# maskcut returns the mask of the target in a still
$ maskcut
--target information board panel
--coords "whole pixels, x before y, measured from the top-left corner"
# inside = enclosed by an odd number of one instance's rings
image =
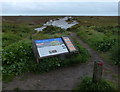
[[[67,48],[62,39],[63,38],[55,38],[53,39],[49,39],[39,40],[35,40],[35,43],[37,47],[38,53],[40,57],[44,57],[52,55],[62,54],[63,53],[68,53],[69,52]]]
[[[70,52],[72,52],[77,51],[75,47],[69,37],[62,37],[66,45]]]

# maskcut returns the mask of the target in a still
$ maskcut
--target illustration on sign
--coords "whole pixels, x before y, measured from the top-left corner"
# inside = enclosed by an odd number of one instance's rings
[[[63,38],[54,38],[56,39],[51,39],[39,40],[35,40],[35,41],[40,58],[41,57],[45,57],[46,56],[60,54],[69,52],[67,48],[62,39]]]
[[[70,52],[76,51],[76,49],[73,44],[69,38],[70,37],[62,37],[66,44]]]

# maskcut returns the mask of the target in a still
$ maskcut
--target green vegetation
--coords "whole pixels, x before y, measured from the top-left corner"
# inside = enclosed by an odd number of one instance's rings
[[[28,64],[29,61],[33,59],[33,55],[32,50],[31,42],[26,40],[22,40],[24,41],[20,41],[16,43],[12,44],[7,47],[4,48],[2,58],[3,58],[2,62],[3,60],[2,64],[3,62],[3,74],[11,74],[15,75],[13,74],[17,75],[22,73],[26,71]]]
[[[5,47],[11,44],[19,41],[27,38],[30,38],[31,35],[35,33],[35,30],[31,29],[33,28],[29,26],[24,24],[15,24],[10,22],[9,24],[9,22],[5,22],[5,24],[3,21],[2,30],[3,34],[2,32],[3,36],[2,34],[2,42],[3,40],[2,47]]]
[[[82,79],[80,84],[75,88],[72,90],[75,91],[88,92],[88,91],[97,92],[113,92],[117,90],[117,89],[112,82],[108,81],[107,81],[103,79],[99,82],[97,83],[93,83],[92,78],[88,77],[86,77]]]
[[[74,19],[78,21],[80,25],[83,25],[84,27],[97,26],[114,26],[118,24],[118,17],[112,16],[113,17],[109,16],[103,16],[105,17],[101,16],[77,16],[79,17],[74,17]]]
[[[119,31],[120,27],[120,26],[116,25],[118,26],[104,26],[106,27],[102,26],[98,26],[93,29],[96,30],[96,31],[104,33],[104,34],[109,36],[110,35],[119,35],[120,33],[120,29]]]
[[[66,22],[71,23],[73,22],[73,20],[69,18],[70,19],[66,20]]]
[[[66,31],[65,30],[58,27],[50,26],[46,26],[48,27],[44,29],[43,32],[43,33],[48,34],[52,34],[53,35],[57,33],[59,34],[60,33],[65,33]]]
[[[58,37],[65,36],[69,34],[69,32],[64,30],[57,27],[49,26],[41,32],[37,33],[30,27],[32,26],[26,26],[10,23],[12,24],[3,23],[4,30],[3,33],[3,42],[2,59],[2,64],[3,64],[2,68],[3,76],[3,80],[7,82],[11,81],[14,77],[14,76],[22,74],[26,72],[40,73],[47,72],[60,67],[64,67],[74,65],[80,63],[85,63],[88,59],[90,57],[88,51],[79,44],[77,42],[76,44],[79,50],[77,53],[66,54],[64,58],[61,57],[63,56],[58,56],[41,59],[41,62],[37,64],[33,54],[32,45],[32,39],[45,39]],[[23,28],[21,27],[23,26]],[[8,27],[5,27],[6,26]],[[22,35],[19,35],[20,34]]]
[[[17,91],[21,90],[17,87],[12,90]]]
[[[119,36],[120,32],[119,34],[120,27],[118,25],[110,26],[111,25],[107,26],[100,26],[96,25],[98,26],[93,26],[89,25],[89,27],[85,26],[84,26],[81,24],[74,26],[68,30],[76,32],[78,36],[79,37],[85,42],[89,44],[90,46],[91,47],[96,50],[100,52],[101,53],[110,53],[105,55],[110,58],[109,59],[110,61],[111,59],[113,63],[117,65],[119,65],[120,63],[119,57],[116,57],[119,55],[118,50],[119,52],[119,47],[120,47],[118,43],[119,43],[118,38],[119,40]],[[105,56],[104,58],[106,58]]]
[[[38,65],[36,62],[33,54],[32,47],[32,39],[42,39],[55,38],[69,35],[69,32],[76,32],[78,36],[91,46],[94,49],[100,52],[100,53],[104,53],[111,59],[114,64],[119,65],[120,65],[119,51],[118,38],[120,27],[115,24],[117,23],[113,17],[113,19],[106,17],[108,18],[98,17],[82,17],[80,18],[78,17],[73,18],[75,19],[80,23],[66,30],[57,27],[49,26],[48,27],[44,29],[44,31],[37,33],[36,32],[33,28],[38,27],[38,24],[31,23],[30,25],[26,23],[26,24],[10,22],[3,22],[3,33],[2,42],[3,40],[2,47],[3,47],[2,52],[2,61],[3,65],[2,68],[3,76],[3,80],[7,82],[13,80],[14,76],[22,74],[26,72],[40,73],[47,72],[60,67],[64,67],[74,65],[80,63],[85,63],[89,58],[90,57],[88,51],[78,43],[75,41],[77,46],[79,50],[78,53],[73,53],[65,55],[65,57],[59,56],[51,57],[43,59],[41,61]],[[105,86],[110,84],[109,83],[104,81],[97,85],[103,85],[104,86],[99,86],[100,88],[103,87],[103,90],[112,89],[111,86]],[[96,87],[93,83],[88,89],[94,86],[95,89],[98,90],[97,86]],[[87,81],[91,80],[88,77]],[[87,87],[82,87],[85,88],[87,91]],[[95,20],[98,19],[98,21]],[[105,53],[110,53],[108,54]],[[80,84],[83,85],[85,84]]]
[[[21,74],[25,72],[41,73],[49,71],[57,68],[58,67],[68,66],[73,65],[79,63],[83,63],[87,61],[89,57],[88,51],[82,47],[82,46],[78,44],[79,52],[80,53],[74,53],[73,55],[73,53],[66,55],[66,58],[65,56],[64,60],[59,57],[60,56],[53,57],[42,59],[40,63],[39,64],[35,62],[33,53],[32,48],[32,44],[30,40],[22,40],[24,41],[20,41],[16,43],[12,44],[7,47],[4,48],[2,57],[3,59],[3,80],[5,76],[5,81],[6,80],[8,80],[10,78],[8,77],[8,79],[7,78],[6,76],[8,76],[14,75],[13,76]]]
[[[111,37],[104,34],[100,32],[98,32],[94,30],[91,28],[87,28],[83,30],[83,27],[81,28],[76,29],[78,30],[77,35],[80,37],[91,46],[95,49],[99,51],[104,51],[105,52],[109,50],[110,48],[111,50],[111,47],[115,44],[116,38],[115,36],[111,36]]]
[[[114,62],[115,65],[120,65],[120,56],[119,58],[120,52],[120,44],[116,43],[118,44],[114,45],[110,51],[111,53],[110,54],[111,58]]]

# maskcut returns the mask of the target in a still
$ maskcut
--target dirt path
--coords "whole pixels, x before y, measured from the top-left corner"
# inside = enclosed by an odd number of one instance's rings
[[[72,36],[82,45],[88,50],[91,55],[90,61],[84,64],[78,64],[77,66],[62,68],[42,74],[38,75],[29,73],[19,76],[18,76],[11,82],[7,83],[3,83],[3,90],[12,90],[16,88],[19,88],[21,90],[70,90],[74,88],[79,83],[81,78],[85,76],[91,76],[92,78],[93,65],[93,61],[97,59],[103,60],[99,57],[99,56],[97,52],[92,49],[85,43],[77,37],[75,33],[71,33],[71,37]],[[111,80],[116,83],[117,83],[118,79],[117,72],[117,68],[111,66],[106,63],[105,62],[104,68],[103,77],[109,80]]]
[[[85,43],[79,38],[77,36],[75,33],[71,33],[71,36],[74,38],[83,46],[88,50],[91,56],[90,62],[91,61],[92,62],[96,60],[101,60],[105,63],[104,64],[103,77],[107,79],[108,80],[113,81],[117,86],[118,84],[118,67],[114,66],[116,65],[111,65],[106,62],[103,58],[101,58],[98,52],[89,47],[89,45]]]

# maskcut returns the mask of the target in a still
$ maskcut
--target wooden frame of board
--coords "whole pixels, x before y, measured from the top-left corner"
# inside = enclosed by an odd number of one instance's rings
[[[68,54],[74,52],[77,52],[78,50],[73,41],[71,38],[72,37],[64,36],[62,37],[60,37],[67,48],[68,52],[58,54],[46,56],[44,57],[40,57],[39,53],[38,52],[37,47],[35,41],[36,40],[32,40],[32,43],[34,55],[37,62],[38,64],[40,60],[40,59],[47,58],[47,57],[51,57],[59,55],[63,55]],[[72,51],[72,52],[70,51],[68,46],[67,45],[67,44],[64,39],[64,37],[68,37],[71,42],[76,50]],[[54,37],[53,39],[55,39]],[[43,40],[44,40],[44,39],[43,38]]]

